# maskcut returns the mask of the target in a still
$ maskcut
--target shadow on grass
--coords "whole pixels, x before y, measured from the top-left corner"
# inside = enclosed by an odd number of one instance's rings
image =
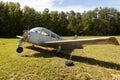
[[[118,70],[120,70],[120,65],[115,63],[102,61],[87,57],[77,56],[73,55],[71,60],[74,61],[85,63],[92,65],[96,65],[107,68]],[[50,57],[54,57],[58,54],[56,54],[56,50],[45,50],[38,47],[33,48],[33,49],[31,47],[27,47],[25,48],[31,49],[37,51],[39,51],[39,52],[32,55],[34,57],[47,57],[45,58]],[[70,54],[62,54],[64,55],[58,57],[68,59],[70,58]],[[70,50],[66,51],[69,53],[72,51]]]
[[[33,57],[55,57],[58,56],[57,54],[57,51],[54,49],[53,50],[43,49],[39,47],[34,47],[34,48],[32,46],[28,46],[26,47],[27,49],[31,49],[31,50],[38,51],[37,52],[32,54]],[[63,57],[64,58],[65,55],[65,58],[67,58],[67,59],[71,56],[69,54],[62,54],[63,56],[59,56],[60,57],[62,58]],[[71,53],[73,51],[73,49],[70,50],[71,49],[67,50],[67,53]],[[29,55],[28,56],[29,57]],[[30,56],[31,56],[31,55]],[[67,57],[68,57],[68,58]]]

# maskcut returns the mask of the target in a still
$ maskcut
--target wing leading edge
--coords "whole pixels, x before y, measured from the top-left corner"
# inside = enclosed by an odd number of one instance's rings
[[[97,38],[83,39],[69,40],[65,40],[55,41],[51,41],[45,42],[44,46],[45,45],[56,46],[61,45],[59,46],[64,46],[77,47],[79,48],[79,45],[81,48],[81,45],[90,45],[103,44],[110,44],[119,45],[119,43],[115,37],[100,37],[102,38]]]

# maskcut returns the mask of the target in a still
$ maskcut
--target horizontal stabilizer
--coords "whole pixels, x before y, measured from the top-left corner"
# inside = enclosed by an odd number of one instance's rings
[[[73,40],[76,39],[78,39],[78,36],[76,34],[73,38]]]

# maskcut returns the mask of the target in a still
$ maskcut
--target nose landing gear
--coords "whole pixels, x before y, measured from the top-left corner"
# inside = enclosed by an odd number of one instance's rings
[[[18,48],[15,50],[19,53],[22,53],[23,52],[23,48],[21,47],[22,43],[23,40],[21,40],[23,39],[19,40],[18,44]]]

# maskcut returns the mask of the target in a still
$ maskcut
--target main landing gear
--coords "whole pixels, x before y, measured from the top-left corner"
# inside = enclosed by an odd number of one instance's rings
[[[71,53],[70,56],[70,57],[68,61],[65,61],[65,64],[68,66],[74,66],[74,64],[72,60],[71,61],[72,55]]]
[[[61,46],[58,46],[57,52],[57,56],[62,56],[63,54],[61,52]]]
[[[71,62],[72,55],[70,55],[70,60],[66,61],[65,60],[65,65],[70,66],[74,66],[74,64],[72,60]],[[63,56],[63,53],[61,53],[61,46],[58,46],[57,53],[58,56]]]

